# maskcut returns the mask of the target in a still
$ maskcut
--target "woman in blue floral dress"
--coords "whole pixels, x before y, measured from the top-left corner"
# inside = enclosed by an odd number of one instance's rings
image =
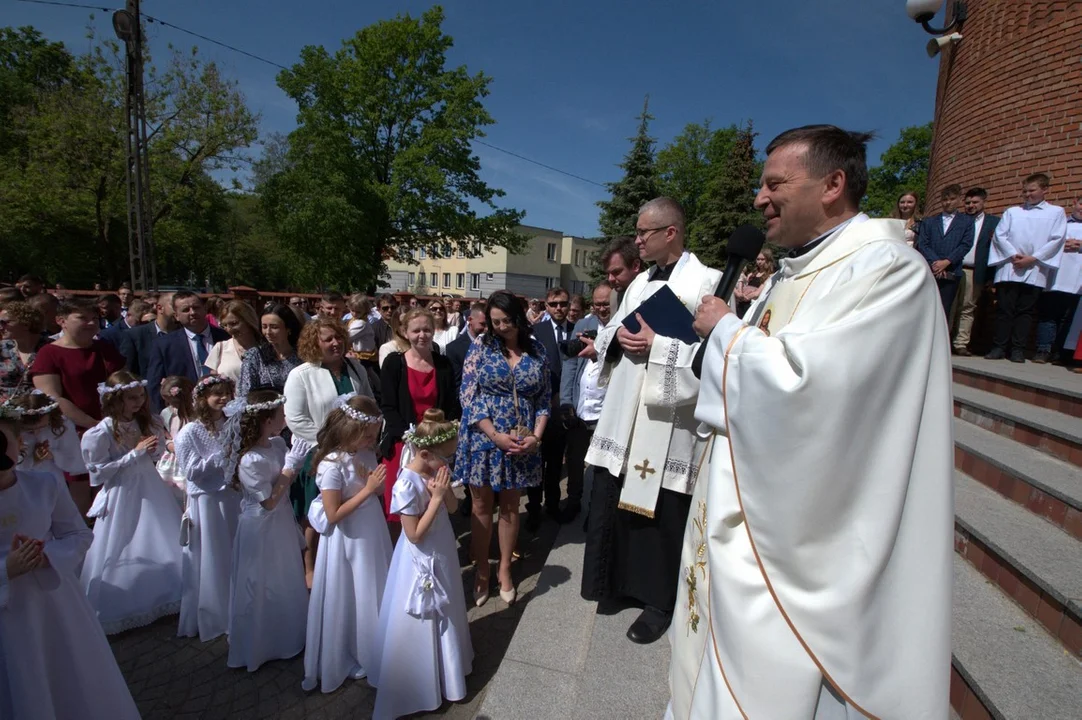
[[[511,563],[519,528],[519,501],[521,490],[541,484],[540,440],[549,417],[551,396],[548,362],[543,348],[533,337],[521,302],[509,292],[501,291],[490,296],[486,307],[487,333],[472,344],[465,360],[461,389],[462,419],[454,473],[455,481],[470,484],[472,497],[472,553],[475,564],[474,598],[477,605],[483,605],[489,596],[490,568],[488,557],[492,528],[494,492],[499,492],[499,525],[500,557],[498,573],[501,599],[510,604],[516,599],[516,592],[511,576]]]

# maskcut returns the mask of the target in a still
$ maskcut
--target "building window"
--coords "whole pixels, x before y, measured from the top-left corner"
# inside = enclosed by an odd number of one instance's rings
[[[465,283],[465,273],[456,273],[456,289],[464,289]]]
[[[487,273],[487,278],[486,276],[487,281],[493,281],[494,279],[494,274],[492,273]]]
[[[436,273],[431,273],[429,277],[429,286],[433,288],[437,286],[438,281]]]
[[[559,278],[545,277],[545,289],[548,290],[559,286]]]
[[[407,287],[412,288],[415,284],[415,273],[409,272],[407,276]]]
[[[557,255],[557,245],[554,243],[549,243],[547,246],[547,260],[551,262],[555,262]]]
[[[471,283],[470,290],[480,290],[480,273],[471,273]]]
[[[447,288],[451,287],[451,273],[443,273],[443,283],[442,287]]]
[[[462,247],[463,246],[459,244],[458,249],[456,254],[458,259],[464,259],[465,257],[465,253]]]
[[[426,254],[426,249],[422,248],[421,248],[419,252],[420,252],[420,259],[426,259],[427,255]]]
[[[478,256],[480,256],[482,252],[481,242],[473,242],[473,253]]]

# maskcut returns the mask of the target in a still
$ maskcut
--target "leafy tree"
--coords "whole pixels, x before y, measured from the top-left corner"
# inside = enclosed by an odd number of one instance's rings
[[[375,288],[387,257],[409,258],[409,251],[446,242],[472,257],[475,242],[485,249],[500,245],[517,252],[525,241],[515,230],[524,213],[495,206],[503,191],[489,187],[479,177],[479,159],[472,153],[471,140],[484,135],[483,128],[495,122],[482,104],[491,80],[484,73],[469,74],[464,66],[446,68],[446,54],[453,40],[442,31],[443,9],[437,5],[418,18],[404,15],[361,29],[332,56],[324,47],[305,46],[298,63],[278,75],[278,84],[299,106],[298,127],[289,136],[289,150],[282,167],[260,186],[263,201],[279,235],[305,263],[299,268],[310,283],[326,286]],[[480,216],[475,207],[488,211]]]
[[[889,217],[894,211],[898,197],[905,192],[916,192],[923,198],[927,181],[933,131],[932,122],[924,125],[903,128],[897,141],[884,152],[877,167],[871,169],[869,173],[869,184],[863,207],[869,214],[879,217]]]
[[[659,196],[659,186],[654,151],[655,139],[648,135],[649,121],[654,118],[648,112],[649,96],[646,96],[641,114],[637,117],[639,124],[637,134],[631,139],[632,147],[619,167],[624,170],[624,176],[618,181],[607,184],[611,195],[610,199],[597,202],[602,211],[599,218],[599,228],[605,238],[634,234],[639,208],[648,201]]]
[[[754,209],[755,190],[760,170],[754,146],[755,133],[751,121],[739,129],[727,158],[715,165],[717,171],[712,173],[698,206],[697,226],[692,248],[703,263],[712,267],[719,268],[725,265],[727,240],[736,228],[744,224],[761,224],[761,214]]]

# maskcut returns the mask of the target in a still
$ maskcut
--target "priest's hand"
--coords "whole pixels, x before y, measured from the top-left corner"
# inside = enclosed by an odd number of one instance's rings
[[[714,328],[723,317],[733,312],[723,299],[710,295],[703,298],[696,312],[693,328],[700,337],[705,338],[712,332]]]
[[[632,355],[643,355],[649,352],[655,336],[654,332],[640,314],[636,313],[636,318],[641,326],[639,332],[632,333],[622,326],[617,330],[617,338],[625,353]]]
[[[1012,264],[1016,270],[1027,270],[1037,263],[1037,260],[1034,256],[1021,254],[1017,254],[1011,259]]]

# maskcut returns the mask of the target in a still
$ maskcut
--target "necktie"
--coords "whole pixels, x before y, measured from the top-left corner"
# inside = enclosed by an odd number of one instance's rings
[[[197,366],[197,376],[204,377],[210,374],[210,369],[206,367],[205,363],[208,357],[208,352],[206,346],[206,341],[203,334],[198,334],[195,338],[196,344]]]

